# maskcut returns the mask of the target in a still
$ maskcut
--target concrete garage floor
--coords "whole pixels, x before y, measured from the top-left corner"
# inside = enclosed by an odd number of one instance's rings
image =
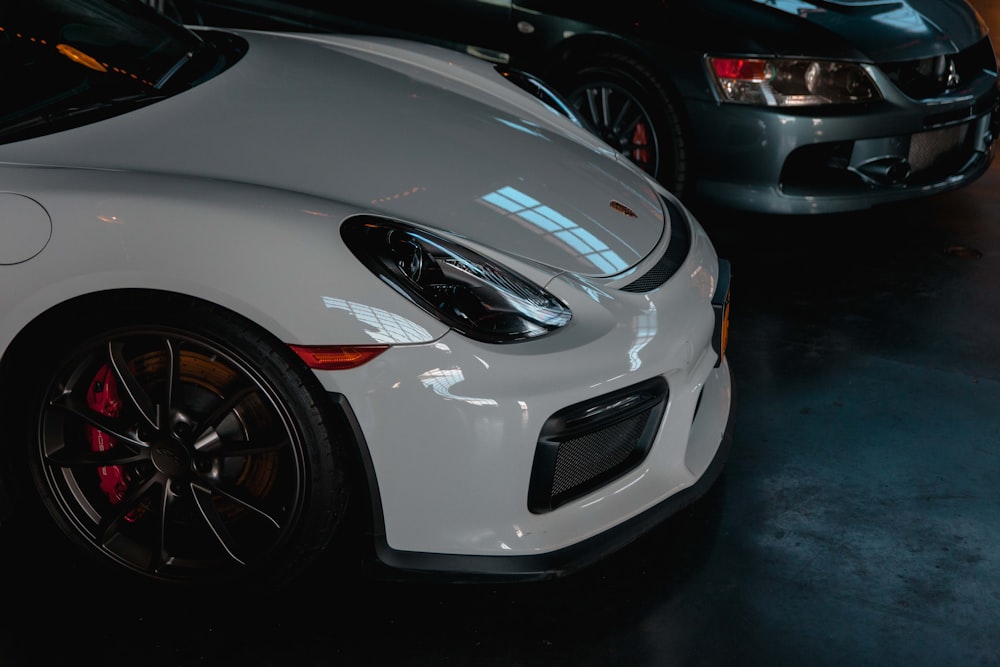
[[[727,471],[709,496],[607,561],[567,579],[539,584],[498,586],[405,584],[339,576],[319,568],[307,587],[272,599],[234,602],[193,597],[181,605],[134,597],[129,590],[80,591],[33,582],[7,586],[5,619],[0,630],[0,666],[90,663],[156,666],[482,665],[511,666],[559,665],[833,665],[1000,666],[1000,245],[1000,160],[981,180],[965,190],[910,204],[858,214],[817,218],[775,219],[701,212],[701,219],[734,269],[734,305],[730,357],[737,383],[735,444]],[[980,0],[977,4],[1000,39],[1000,0]]]

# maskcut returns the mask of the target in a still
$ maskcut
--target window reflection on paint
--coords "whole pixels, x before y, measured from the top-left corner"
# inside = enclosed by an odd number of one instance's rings
[[[545,138],[536,128],[526,125],[499,118],[497,118],[498,121],[516,130],[538,137]]]
[[[640,351],[655,337],[658,328],[657,319],[657,312],[654,304],[650,303],[648,309],[641,313],[633,319],[633,325],[635,332],[635,339],[629,350],[630,370],[635,371],[640,367],[642,362],[639,356]]]
[[[429,331],[408,319],[380,308],[376,308],[363,304],[332,297],[324,296],[323,301],[326,308],[342,310],[352,314],[357,320],[370,327],[366,332],[378,343],[417,343],[430,341],[432,337]]]
[[[593,234],[551,207],[544,204],[513,187],[507,186],[483,196],[482,200],[505,211],[536,228],[544,234],[555,238],[569,246],[604,274],[614,274],[628,268],[628,264],[615,252]]]
[[[452,393],[451,388],[464,380],[464,375],[460,368],[442,369],[438,368],[429,370],[421,374],[419,378],[423,385],[430,388],[437,394],[444,397],[462,401],[468,404],[482,406],[497,405],[497,401],[493,399],[466,397]]]

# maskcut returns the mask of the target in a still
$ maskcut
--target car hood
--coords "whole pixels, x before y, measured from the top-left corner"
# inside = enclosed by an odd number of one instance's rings
[[[709,0],[677,0],[667,5],[676,11],[705,13],[699,22],[714,27],[701,35],[702,48],[707,41],[710,50],[784,56],[803,55],[877,62],[891,62],[955,53],[976,43],[986,35],[987,28],[975,11],[967,3],[941,0]]]
[[[599,277],[621,273],[649,254],[664,233],[664,207],[656,187],[604,144],[502,78],[489,64],[432,47],[386,40],[244,32],[250,46],[245,56],[227,71],[183,93],[138,110],[69,131],[0,146],[0,161],[135,171],[244,183],[305,194],[317,210],[328,201],[405,219],[563,271]]]

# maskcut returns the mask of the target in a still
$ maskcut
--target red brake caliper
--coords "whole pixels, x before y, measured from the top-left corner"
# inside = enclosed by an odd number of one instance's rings
[[[648,131],[645,123],[640,122],[636,126],[633,133],[632,143],[637,146],[646,146],[648,142]],[[633,160],[640,164],[646,164],[650,161],[649,148],[635,148],[632,153]]]
[[[93,410],[108,417],[118,417],[122,405],[118,395],[117,384],[109,366],[104,365],[93,378],[87,392],[87,404]],[[120,466],[114,465],[98,467],[100,478],[100,488],[107,496],[112,504],[120,502],[126,492],[128,484]],[[85,426],[92,451],[102,452],[112,449],[117,444],[114,437],[90,425]]]

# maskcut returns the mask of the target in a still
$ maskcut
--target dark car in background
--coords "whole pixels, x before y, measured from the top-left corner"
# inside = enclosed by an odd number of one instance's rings
[[[565,0],[375,0],[332,2],[325,0],[151,0],[187,22],[248,27],[389,34],[441,44],[528,72],[556,88],[598,134],[681,197],[748,211],[797,214],[847,211],[952,190],[969,184],[985,172],[992,160],[998,127],[997,59],[985,24],[966,0],[622,0],[612,3],[587,3]]]

